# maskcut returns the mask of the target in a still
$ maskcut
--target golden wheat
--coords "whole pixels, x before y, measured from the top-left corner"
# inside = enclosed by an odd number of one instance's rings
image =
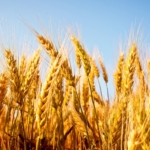
[[[71,41],[75,49],[75,60],[72,59],[69,54],[63,51],[61,47],[56,47],[54,43],[36,32],[36,36],[39,44],[45,49],[48,54],[44,60],[48,57],[52,60],[48,67],[47,77],[43,78],[44,70],[42,73],[43,66],[39,67],[43,60],[41,57],[41,50],[36,50],[33,56],[31,56],[28,60],[26,55],[19,56],[19,59],[16,59],[14,54],[7,48],[4,52],[5,61],[4,68],[1,68],[0,79],[0,149],[16,150],[23,149],[23,150],[34,149],[58,149],[63,150],[80,149],[85,150],[89,149],[110,150],[149,150],[150,146],[150,119],[149,115],[150,111],[150,96],[149,92],[150,72],[150,60],[147,64],[147,70],[141,65],[145,63],[140,60],[140,53],[138,53],[138,43],[132,43],[131,48],[127,50],[127,54],[121,52],[118,62],[116,70],[114,74],[115,91],[114,95],[109,98],[108,83],[108,76],[112,76],[107,71],[101,57],[94,59],[89,55],[81,43],[76,37],[72,36]],[[101,71],[107,90],[107,98],[105,99],[102,95],[102,91],[105,87],[101,86],[100,81],[100,77]],[[99,70],[96,64],[97,61],[99,61],[101,69]],[[72,65],[73,61],[75,61],[77,66]],[[100,88],[100,92],[96,89]]]

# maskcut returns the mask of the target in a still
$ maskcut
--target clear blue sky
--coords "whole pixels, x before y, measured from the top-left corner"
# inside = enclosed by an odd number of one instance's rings
[[[118,48],[120,40],[124,40],[129,33],[133,24],[136,30],[141,23],[141,25],[143,34],[146,39],[146,43],[150,43],[150,1],[148,0],[102,0],[40,0],[8,0],[6,1],[0,1],[0,22],[2,26],[2,31],[4,35],[9,33],[11,27],[15,28],[17,38],[21,38],[25,34],[29,35],[34,37],[26,27],[20,18],[27,21],[31,26],[41,33],[41,30],[39,26],[41,21],[43,26],[47,27],[51,23],[54,33],[58,34],[58,30],[66,30],[68,26],[73,27],[74,30],[78,26],[82,36],[82,38],[86,46],[91,52],[93,47],[97,46],[101,53],[105,62],[107,68],[110,69],[111,75],[113,70],[112,67],[118,57]],[[56,36],[55,34],[51,36]]]

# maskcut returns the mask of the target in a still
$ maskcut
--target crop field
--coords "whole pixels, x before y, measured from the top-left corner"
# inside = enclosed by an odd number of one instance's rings
[[[0,75],[0,149],[5,150],[150,150],[150,63],[150,59],[141,60],[138,44],[134,40],[124,54],[123,52],[115,58],[118,62],[113,73],[115,94],[113,99],[110,97],[108,84],[110,76],[101,56],[94,57],[90,56],[79,38],[71,33],[69,36],[69,42],[74,55],[73,59],[69,57],[69,50],[61,43],[57,47],[54,42],[45,36],[38,33],[34,32],[35,37],[40,48],[34,51],[33,55],[21,54],[18,59],[11,47],[0,49],[4,59]],[[45,51],[49,61],[47,61],[47,70],[44,79],[40,74],[43,63],[43,57],[40,55]],[[104,80],[105,86],[101,85],[100,78]],[[103,88],[107,94],[104,98]],[[75,67],[70,63],[73,61],[76,66]]]

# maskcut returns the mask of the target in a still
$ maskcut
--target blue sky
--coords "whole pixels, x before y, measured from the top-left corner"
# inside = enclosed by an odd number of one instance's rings
[[[16,31],[16,36],[18,39],[22,39],[24,35],[35,38],[22,21],[23,20],[27,21],[31,26],[39,32],[42,33],[41,22],[43,27],[50,28],[47,26],[51,25],[53,32],[54,37],[58,35],[58,31],[67,30],[68,25],[74,29],[78,28],[81,34],[83,40],[86,46],[91,54],[94,47],[98,47],[106,65],[110,73],[112,74],[114,70],[114,65],[119,56],[118,52],[118,48],[121,41],[125,44],[125,43],[132,27],[133,27],[135,31],[138,29],[139,25],[141,25],[141,31],[143,34],[143,40],[146,44],[150,43],[150,5],[150,0],[126,0],[122,1],[116,0],[80,0],[21,0],[9,0],[5,1],[0,1],[0,15],[1,31],[5,37],[9,39],[9,35],[12,29]]]

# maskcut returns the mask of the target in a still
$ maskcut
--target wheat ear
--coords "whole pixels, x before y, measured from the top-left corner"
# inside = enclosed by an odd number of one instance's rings
[[[107,82],[108,84],[108,75],[105,67],[101,57],[100,58],[100,55],[98,59],[102,70],[103,78],[106,84],[107,94],[108,101],[110,101],[109,98],[109,94],[108,87]]]
[[[75,37],[71,37],[71,39],[75,47],[75,50],[79,55],[82,61],[84,69],[87,75],[88,76],[90,72],[91,67],[90,63],[89,58],[86,52],[79,42]]]
[[[125,67],[123,73],[124,76],[123,77],[124,94],[127,95],[130,93],[131,93],[133,84],[133,77],[135,69],[135,65],[134,63],[136,55],[136,50],[137,48],[135,43],[134,43],[131,48],[128,55],[125,63]]]
[[[46,49],[48,54],[51,58],[55,59],[58,54],[58,52],[57,52],[55,47],[53,43],[41,35],[38,34],[37,36],[38,40],[39,43]]]
[[[61,64],[60,62],[61,56],[57,56],[57,57],[52,66],[53,67],[51,67],[45,82],[43,86],[42,85],[42,89],[40,95],[40,100],[38,106],[37,120],[39,131],[40,139],[42,139],[44,135],[43,136],[44,132],[44,131],[46,127],[46,118],[47,108],[46,110],[47,104],[46,106],[47,102],[47,99],[49,91],[49,89],[51,86],[52,82],[54,78],[57,74],[59,71]]]
[[[29,66],[26,74],[25,77],[24,81],[21,86],[21,91],[23,96],[25,96],[29,89],[33,78],[38,68],[40,60],[40,56],[39,53],[40,55],[40,50],[37,50],[34,55],[29,64]]]
[[[122,73],[124,62],[124,53],[121,53],[119,58],[116,72],[114,74],[114,78],[116,90],[117,95],[119,96],[120,92],[121,94],[121,90],[122,84],[121,86],[122,80],[122,75],[123,77]]]
[[[5,50],[5,55],[4,53],[7,62],[8,76],[8,77],[10,81],[11,85],[10,84],[11,88],[10,86],[12,92],[16,93],[18,92],[19,94],[19,87],[20,87],[18,70],[16,61],[13,54],[12,53],[9,49],[7,50]],[[18,97],[17,95],[16,100]]]

